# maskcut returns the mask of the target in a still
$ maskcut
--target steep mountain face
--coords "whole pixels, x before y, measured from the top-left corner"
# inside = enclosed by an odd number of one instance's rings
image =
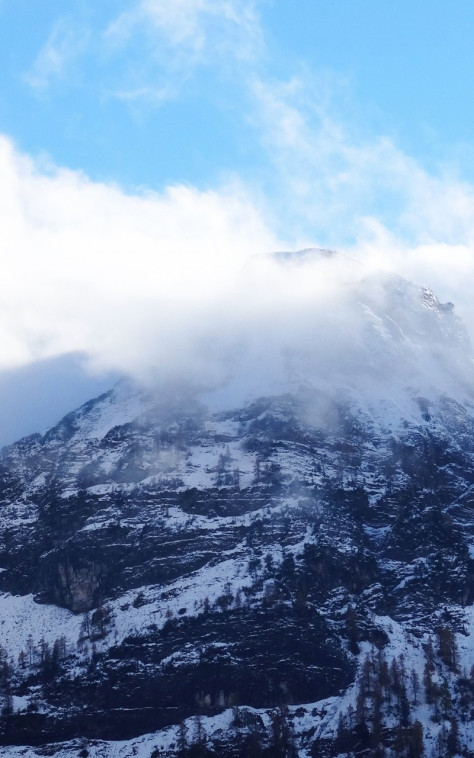
[[[3,708],[0,723],[1,755],[120,756],[250,756],[423,755],[473,755],[471,720],[474,710],[474,517],[474,378],[467,337],[450,304],[442,305],[432,293],[391,275],[361,280],[317,328],[308,320],[308,339],[278,360],[266,393],[261,392],[263,369],[251,372],[252,351],[239,356],[240,369],[224,387],[199,395],[123,383],[69,415],[45,434],[28,437],[3,450],[0,465],[0,618]]]

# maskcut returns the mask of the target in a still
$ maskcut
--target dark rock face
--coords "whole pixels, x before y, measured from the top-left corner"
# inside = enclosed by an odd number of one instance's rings
[[[98,594],[101,584],[101,579],[107,569],[103,564],[95,561],[84,552],[78,551],[75,555],[68,551],[62,552],[58,551],[53,556],[47,557],[42,568],[41,580],[44,588],[42,597],[53,602],[65,606],[74,612],[82,612],[91,610],[98,601]]]

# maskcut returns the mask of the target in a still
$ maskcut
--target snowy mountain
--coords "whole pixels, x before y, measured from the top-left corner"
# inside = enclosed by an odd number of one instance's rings
[[[4,449],[0,461],[0,610],[1,676],[0,755],[118,756],[353,756],[474,755],[474,458],[474,372],[467,335],[451,304],[441,304],[433,293],[391,274],[351,278],[336,300],[301,306],[304,328],[282,323],[277,342],[257,334],[253,343],[239,344],[214,388],[139,385],[127,380],[68,415],[45,434],[28,437]],[[305,256],[334,257],[330,251],[305,251]],[[280,254],[283,267],[292,256]]]

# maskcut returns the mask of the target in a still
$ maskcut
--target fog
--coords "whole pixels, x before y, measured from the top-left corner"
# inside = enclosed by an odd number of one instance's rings
[[[405,368],[398,370],[400,384],[409,381],[420,384],[438,374],[438,384],[457,366],[468,372],[469,345],[456,320],[433,312],[428,328],[419,301],[419,287],[406,289],[404,317],[395,279],[387,288],[385,272],[395,272],[435,289],[441,299],[454,301],[470,330],[472,323],[471,293],[474,280],[469,244],[429,241],[407,247],[380,224],[367,221],[360,239],[337,255],[310,249],[293,255],[274,252],[310,247],[306,238],[285,239],[274,231],[276,227],[269,208],[251,188],[233,181],[208,192],[185,186],[168,187],[163,193],[128,193],[116,186],[93,182],[83,175],[23,156],[7,138],[0,140],[0,203],[3,210],[0,226],[2,257],[0,369],[3,373],[3,398],[10,407],[11,386],[24,387],[24,409],[31,408],[34,394],[41,412],[29,411],[30,425],[6,420],[3,438],[45,427],[66,410],[64,401],[76,404],[117,375],[126,375],[150,386],[185,384],[195,392],[214,393],[214,403],[238,402],[251,393],[275,391],[316,378],[328,383],[370,372],[371,381],[392,382],[394,361]],[[81,354],[81,366],[74,381],[61,370],[48,372],[48,385],[57,389],[49,394],[35,390],[33,378],[72,354]],[[70,395],[58,389],[72,384],[84,389]],[[389,320],[397,324],[390,335]]]
[[[52,426],[59,418],[90,399],[108,390],[120,378],[111,372],[101,375],[94,375],[87,372],[84,366],[84,356],[77,354],[67,354],[54,358],[38,361],[13,369],[0,371],[0,447],[11,443],[24,436],[37,432],[42,433]]]

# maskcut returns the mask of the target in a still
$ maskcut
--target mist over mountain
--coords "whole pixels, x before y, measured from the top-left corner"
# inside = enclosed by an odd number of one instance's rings
[[[444,303],[429,289],[392,273],[376,271],[334,251],[311,249],[248,258],[231,287],[193,322],[190,311],[166,331],[162,323],[142,337],[143,358],[114,387],[69,413],[44,434],[32,434],[3,449],[0,461],[0,588],[1,674],[0,755],[108,756],[286,757],[472,755],[474,696],[474,370],[469,336],[452,303]]]
[[[474,201],[472,0],[293,2],[282,0],[151,0],[0,2],[0,630],[0,758],[474,758]]]
[[[99,376],[88,373],[84,367],[86,360],[82,354],[69,354],[34,362],[23,366],[0,372],[0,448],[15,441],[19,438],[38,431],[44,432],[64,414],[91,397],[108,389],[119,377],[111,373]]]
[[[264,270],[271,295],[261,303],[258,311],[251,311],[251,320],[246,321],[232,351],[225,353],[227,362],[222,382],[227,404],[235,391],[238,402],[256,395],[259,390],[286,391],[305,386],[315,388],[336,388],[341,392],[380,396],[394,394],[409,390],[430,395],[450,390],[455,396],[469,398],[472,385],[472,352],[467,331],[455,314],[453,303],[441,304],[432,291],[391,273],[367,271],[363,265],[338,253],[318,249],[274,255],[251,261],[246,270],[256,271],[258,280]],[[237,330],[229,330],[231,340]]]

